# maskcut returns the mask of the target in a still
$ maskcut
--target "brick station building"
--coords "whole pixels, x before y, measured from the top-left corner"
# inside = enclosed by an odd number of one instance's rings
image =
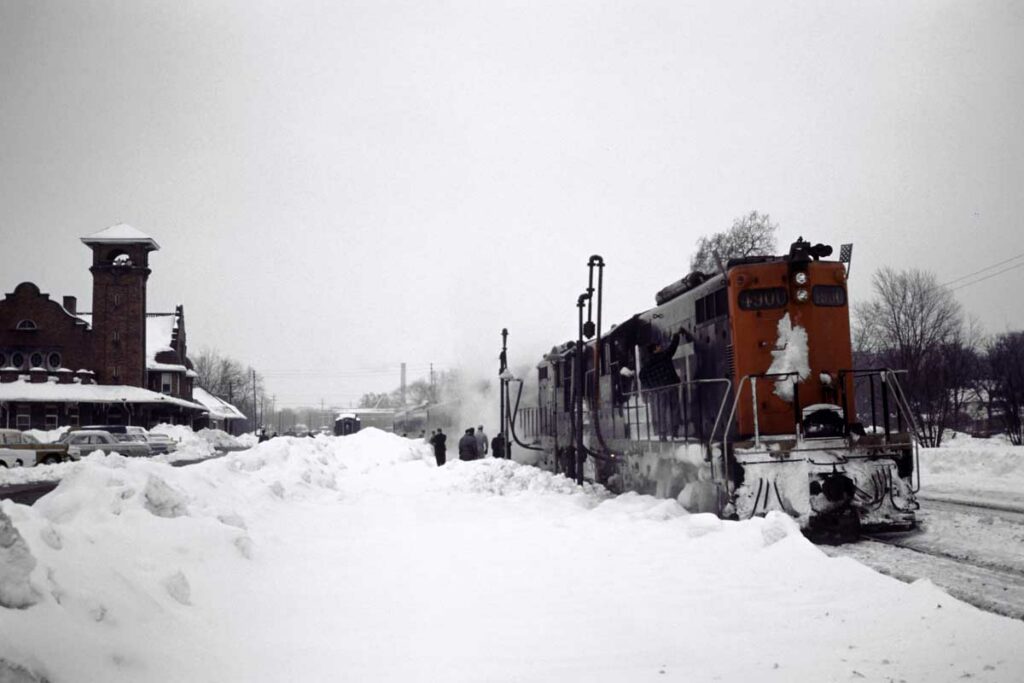
[[[120,224],[80,239],[92,251],[92,312],[79,312],[76,296],[64,296],[59,304],[29,281],[19,284],[0,301],[0,427],[49,429],[90,424],[132,424],[148,426],[163,422],[203,427],[210,412],[193,398],[193,384],[197,376],[187,355],[184,309],[179,304],[172,313],[152,313],[147,310],[146,284],[150,274],[149,255],[160,248],[154,239],[129,225]]]

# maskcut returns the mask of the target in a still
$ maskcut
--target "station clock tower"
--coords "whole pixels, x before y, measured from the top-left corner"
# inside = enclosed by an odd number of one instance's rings
[[[146,387],[146,284],[151,271],[148,266],[148,253],[159,249],[159,245],[151,237],[128,225],[120,224],[80,239],[93,251],[93,263],[90,269],[93,276],[93,305],[92,310],[93,362],[99,384],[120,384],[142,387]]]

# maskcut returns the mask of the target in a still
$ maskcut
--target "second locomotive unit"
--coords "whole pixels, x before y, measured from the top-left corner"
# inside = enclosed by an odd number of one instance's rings
[[[655,306],[601,332],[599,301],[597,327],[583,321],[584,300],[593,294],[593,266],[605,266],[599,256],[591,259],[591,286],[580,300],[580,338],[554,347],[537,366],[537,404],[516,410],[513,435],[540,451],[540,465],[620,491],[630,490],[676,499],[691,511],[743,519],[778,509],[796,518],[805,529],[849,534],[863,528],[906,528],[915,525],[917,444],[897,372],[884,368],[853,368],[845,263],[827,260],[832,248],[799,240],[786,255],[750,257],[728,261],[715,275],[694,272],[657,293]],[[870,405],[868,425],[858,419],[857,397]]]

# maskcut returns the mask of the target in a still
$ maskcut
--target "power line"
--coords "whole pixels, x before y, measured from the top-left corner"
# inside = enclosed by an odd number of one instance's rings
[[[944,283],[940,286],[946,287],[962,280],[967,279],[984,272],[1016,260],[1024,256],[1024,251],[1014,256],[959,277]],[[1018,265],[1000,272],[1005,272],[1024,264],[1018,264]],[[960,286],[952,288],[952,289],[956,289]],[[978,280],[979,282],[983,280]]]
[[[984,281],[1018,268],[1024,267],[1024,262],[1022,262],[998,271],[981,278],[950,288],[950,291],[955,291]]]

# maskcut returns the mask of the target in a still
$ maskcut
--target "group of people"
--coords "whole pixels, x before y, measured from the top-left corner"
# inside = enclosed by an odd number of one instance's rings
[[[482,424],[475,428],[468,428],[458,442],[458,452],[460,460],[476,460],[487,456],[489,444],[491,456],[495,458],[507,458],[504,436],[499,432],[488,444],[488,438]],[[438,467],[444,465],[446,461],[446,450],[447,436],[439,427],[426,440],[433,448]]]

